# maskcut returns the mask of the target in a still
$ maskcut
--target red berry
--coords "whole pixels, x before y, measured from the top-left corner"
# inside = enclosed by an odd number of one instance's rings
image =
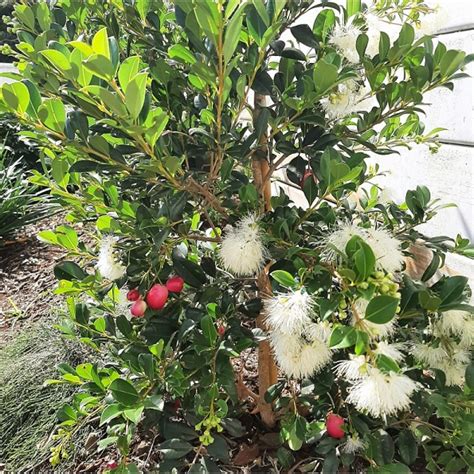
[[[137,288],[135,288],[128,291],[127,296],[126,295],[128,301],[136,301],[140,298],[140,294]]]
[[[166,288],[171,292],[176,293],[180,293],[182,290],[184,286],[184,279],[179,276],[176,276],[169,278],[167,282],[166,283]]]
[[[168,297],[168,290],[166,286],[158,284],[154,284],[146,296],[146,301],[149,307],[154,310],[158,310],[162,309],[165,305]]]
[[[116,461],[112,460],[107,462],[106,467],[108,470],[112,470],[117,468],[118,467],[118,463]]]
[[[134,302],[130,309],[131,313],[134,317],[142,317],[147,309],[147,304],[141,299]]]
[[[333,438],[339,439],[344,437],[346,432],[341,428],[344,424],[344,419],[340,416],[336,414],[332,413],[327,416],[326,423],[326,427],[328,435]]]
[[[176,399],[174,403],[174,408],[176,412],[181,406],[181,401],[178,399]]]
[[[224,325],[220,324],[217,329],[219,335],[222,336],[225,334],[225,330],[226,330]]]

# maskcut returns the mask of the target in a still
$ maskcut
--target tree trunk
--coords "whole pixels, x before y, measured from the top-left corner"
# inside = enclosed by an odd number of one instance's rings
[[[277,382],[278,371],[272,354],[270,345],[267,341],[259,342],[258,358],[259,401],[258,406],[261,417],[266,426],[271,427],[275,426],[275,416],[272,405],[265,402],[264,396],[269,387]],[[265,132],[259,139],[259,146],[252,158],[252,164],[254,183],[260,194],[263,210],[266,212],[271,210],[271,182],[268,178],[263,185],[263,180],[269,171],[268,150],[268,137]],[[268,274],[268,268],[265,268],[259,275],[257,279],[258,292],[260,297],[269,297],[272,293],[272,289]],[[264,95],[255,94],[254,107],[254,124],[266,100]],[[265,323],[265,315],[261,312],[256,321],[257,327],[264,331],[268,330]]]

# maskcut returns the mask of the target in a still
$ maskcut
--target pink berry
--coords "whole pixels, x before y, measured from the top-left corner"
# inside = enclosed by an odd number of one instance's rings
[[[328,435],[333,438],[339,439],[344,437],[346,432],[341,428],[344,424],[344,419],[340,416],[331,412],[327,417],[326,422],[326,427]]]
[[[169,278],[167,282],[166,283],[166,288],[171,292],[175,293],[179,293],[183,290],[184,284],[184,279],[179,276],[176,276]]]
[[[131,313],[134,317],[140,317],[144,316],[144,314],[147,308],[147,304],[143,300],[139,299],[140,300],[135,301],[131,307],[130,309]]]
[[[161,310],[165,305],[169,294],[168,289],[166,286],[159,284],[154,284],[146,296],[146,301],[149,307],[154,310]]]
[[[217,329],[219,335],[222,336],[225,334],[225,330],[226,330],[224,325],[220,324]]]
[[[107,462],[106,467],[108,470],[112,470],[117,468],[118,467],[118,463],[116,461],[112,460]]]
[[[135,288],[128,291],[127,296],[126,295],[128,301],[136,301],[140,298],[140,294],[137,288]]]

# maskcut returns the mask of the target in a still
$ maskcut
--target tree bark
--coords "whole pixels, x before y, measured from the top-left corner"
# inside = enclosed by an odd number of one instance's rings
[[[265,425],[271,428],[276,424],[275,415],[272,405],[265,402],[264,396],[269,387],[275,384],[277,381],[278,370],[272,354],[270,344],[266,341],[259,342],[258,357],[258,367],[259,395],[258,406],[261,417]],[[252,158],[252,164],[254,184],[259,192],[263,209],[266,213],[271,210],[271,182],[268,178],[264,184],[263,180],[269,171],[268,150],[268,137],[265,132],[259,139],[259,145]],[[260,297],[269,297],[272,293],[272,289],[268,274],[267,266],[259,275],[257,279],[258,292]],[[262,108],[266,105],[266,101],[265,96],[256,93],[254,101],[254,124]],[[256,326],[264,331],[268,330],[265,323],[265,315],[261,312],[256,320]]]

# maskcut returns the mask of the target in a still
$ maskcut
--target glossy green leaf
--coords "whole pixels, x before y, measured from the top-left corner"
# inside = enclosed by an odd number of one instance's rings
[[[22,115],[27,111],[30,101],[30,96],[29,91],[27,87],[24,83],[20,82],[6,83],[2,87],[2,94],[5,101],[11,108],[19,114]]]
[[[286,287],[291,288],[295,286],[296,282],[294,278],[291,274],[286,271],[282,270],[276,270],[270,273],[271,277],[277,281],[277,282]]]
[[[370,301],[367,307],[365,315],[365,319],[374,323],[379,324],[385,324],[391,321],[395,316],[396,310],[399,303],[399,299],[386,295],[377,296]]]
[[[225,64],[229,63],[233,56],[239,41],[239,39],[242,27],[242,17],[243,9],[239,9],[232,17],[225,31],[223,50],[224,50],[224,60]]]
[[[137,76],[140,66],[140,56],[130,56],[123,61],[118,70],[118,77],[119,83],[125,94],[128,85],[133,77]]]
[[[132,119],[135,120],[141,112],[145,99],[146,88],[148,75],[147,73],[139,73],[130,81],[127,87],[125,95],[125,104],[129,112]]]
[[[98,56],[103,56],[111,61],[111,59],[107,29],[108,28],[104,27],[97,31],[92,40],[92,48],[95,54],[100,55]]]
[[[133,385],[129,382],[123,379],[119,378],[114,380],[109,387],[115,400],[124,405],[129,406],[133,405],[138,402],[139,398],[138,392]]]
[[[169,47],[168,52],[169,57],[173,59],[177,58],[181,60],[185,63],[192,65],[196,63],[196,59],[190,49],[180,44],[175,44]]]
[[[334,86],[337,80],[338,76],[338,70],[336,66],[328,63],[323,60],[319,60],[316,64],[314,69],[313,78],[317,93],[322,94],[330,88]]]
[[[71,261],[64,261],[57,264],[54,268],[54,274],[57,279],[70,281],[75,280],[82,280],[87,277],[87,273],[76,263]]]
[[[66,122],[66,115],[65,108],[63,102],[59,99],[46,99],[43,103],[38,110],[38,115],[40,119],[46,127],[54,131],[62,133]]]

